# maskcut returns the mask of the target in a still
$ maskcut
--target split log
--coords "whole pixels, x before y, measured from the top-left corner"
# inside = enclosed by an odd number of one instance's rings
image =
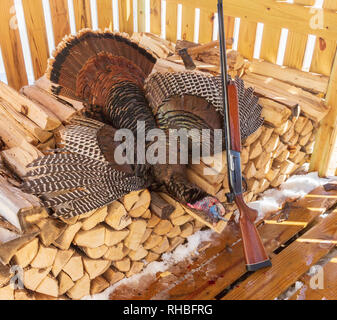
[[[127,257],[119,261],[115,261],[113,264],[119,271],[124,272],[128,272],[130,270],[131,266],[131,262],[130,258]]]
[[[125,277],[124,273],[117,271],[116,271],[111,268],[109,268],[102,276],[107,280],[110,286],[116,283],[121,280]]]
[[[77,110],[66,104],[60,102],[53,96],[46,91],[43,90],[35,85],[30,86],[25,86],[19,91],[24,94],[28,98],[33,101],[39,103],[51,112],[55,114],[60,121],[63,122],[69,121],[72,116],[77,112]]]
[[[30,263],[32,267],[42,269],[53,266],[54,261],[58,250],[55,248],[49,247],[49,248],[42,245],[40,245],[37,254],[31,263]]]
[[[107,281],[101,276],[99,276],[91,281],[90,294],[93,295],[97,294],[102,292],[110,286],[108,281]]]
[[[180,237],[185,238],[186,238],[192,235],[193,233],[193,224],[189,223],[187,223],[182,226],[181,227],[181,232]]]
[[[103,225],[99,225],[94,228],[90,230],[86,231],[82,231],[82,230],[77,233],[74,238],[73,243],[79,246],[84,247],[92,248],[96,248],[105,244],[105,233],[106,229]]]
[[[113,246],[121,242],[129,235],[130,231],[128,230],[117,231],[111,230],[108,228],[106,228],[105,231],[105,245],[109,247],[112,246]]]
[[[12,240],[5,243],[0,244],[0,262],[5,265],[9,264],[9,263],[12,258],[17,252],[19,250],[24,247],[27,243],[31,242],[33,239],[37,237],[38,233],[34,233],[30,234],[27,234]]]
[[[186,214],[185,215],[174,218],[171,219],[172,224],[175,226],[180,226],[194,219],[192,218],[194,217],[189,216],[191,215]]]
[[[130,233],[125,240],[124,243],[129,249],[133,250],[137,250],[146,231],[147,226],[147,222],[143,219],[139,219],[135,221],[129,226]]]
[[[62,250],[68,250],[74,238],[77,233],[81,228],[82,227],[82,223],[80,222],[78,222],[73,225],[69,225],[66,229],[53,243],[55,246]]]
[[[185,212],[181,204],[173,199],[168,195],[165,193],[159,193],[160,196],[166,201],[170,204],[174,206],[175,208],[175,209],[171,215],[170,214],[170,219],[172,219],[176,217],[178,217],[185,214]]]
[[[189,166],[194,172],[200,176],[201,176],[211,184],[214,185],[218,184],[222,182],[224,178],[224,174],[208,166],[204,163],[200,161],[200,164],[192,164]]]
[[[262,146],[259,140],[258,140],[254,142],[250,145],[250,150],[249,159],[251,160],[257,158],[262,152],[263,151]]]
[[[9,285],[4,287],[0,288],[0,300],[14,300],[14,290],[12,285],[10,283]]]
[[[19,230],[28,232],[28,226],[26,225],[24,217],[28,214],[33,214],[41,212],[40,202],[35,196],[28,194],[24,193],[19,189],[14,187],[4,178],[0,176],[0,215]]]
[[[288,120],[282,124],[274,130],[275,132],[276,133],[281,136],[283,135],[291,129],[294,125],[292,121]]]
[[[151,217],[151,213],[150,209],[146,210],[145,212],[141,217],[144,219],[150,219]]]
[[[84,273],[82,258],[80,255],[76,254],[75,253],[65,265],[62,269],[63,271],[69,275],[74,282],[82,278]]]
[[[63,295],[64,294],[73,287],[75,283],[73,281],[70,277],[70,276],[66,274],[66,273],[62,271],[58,276],[59,288],[59,296]]]
[[[170,252],[175,250],[178,246],[184,243],[186,239],[185,239],[181,237],[175,237],[177,238],[169,239],[170,246],[168,250],[169,252],[170,250]]]
[[[27,289],[32,291],[36,291],[37,288],[42,281],[46,278],[49,273],[51,269],[50,267],[44,270],[43,270],[35,268],[30,268],[32,269],[27,270],[23,273],[24,279],[23,277],[24,287]]]
[[[312,136],[312,132],[309,132],[308,134],[304,136],[300,136],[298,141],[299,145],[304,146],[306,146],[307,145],[309,141],[311,136]]]
[[[102,245],[102,246],[95,248],[91,248],[85,247],[81,248],[83,251],[89,258],[94,259],[99,259],[103,257],[106,253],[108,251],[109,247],[105,245]]]
[[[252,144],[257,141],[257,140],[260,136],[262,134],[262,130],[263,130],[261,126],[259,129],[258,129],[252,134],[245,139],[245,141],[243,141],[243,146],[248,146]]]
[[[91,216],[82,221],[82,230],[88,231],[88,230],[92,229],[98,225],[100,223],[104,221],[108,214],[107,207],[103,207],[94,212]]]
[[[221,184],[222,183],[213,185],[211,184],[192,170],[191,169],[187,169],[186,171],[188,180],[195,184],[208,193],[214,196],[215,196],[218,191],[219,191],[221,187]]]
[[[57,280],[48,275],[46,278],[44,278],[35,291],[39,293],[45,294],[52,297],[58,297],[59,293],[58,282]]]
[[[169,242],[167,238],[168,237],[163,237],[163,240],[155,247],[150,250],[154,252],[154,253],[161,254],[168,251],[168,250],[170,246]]]
[[[168,233],[172,230],[173,227],[170,221],[168,220],[161,220],[155,227],[153,230],[154,233],[158,235],[164,235]]]
[[[17,300],[25,301],[28,300],[35,300],[35,295],[31,292],[27,292],[29,291],[22,289],[24,290],[15,290],[14,293],[14,299]]]
[[[141,245],[142,244],[149,238],[153,231],[153,229],[149,228],[147,228],[141,241]]]
[[[306,72],[300,70],[282,66],[261,60],[254,60],[250,63],[249,70],[250,72],[264,76],[274,78],[285,82],[295,86],[300,87],[308,91],[315,93],[326,93],[328,85],[329,78],[323,75]]]
[[[7,265],[3,265],[5,264],[0,263],[0,287],[2,287],[9,282],[13,275],[10,271],[10,267]]]
[[[127,212],[123,204],[118,201],[113,201],[108,207],[108,214],[106,218],[105,217],[105,222],[111,227],[116,230],[119,231],[124,229],[132,223],[132,221],[131,217],[129,217]]]
[[[153,228],[162,220],[156,215],[152,215],[150,219],[148,220],[147,225],[148,228]]]
[[[154,213],[161,219],[168,219],[175,209],[172,205],[165,201],[158,193],[152,192],[151,193],[151,199],[150,210]]]
[[[139,198],[136,203],[132,206],[132,208],[128,210],[129,217],[130,216],[134,218],[138,218],[142,216],[147,210],[149,208],[151,201],[151,197],[150,192],[146,189],[139,194]],[[125,199],[128,197],[126,196],[123,198]]]
[[[329,107],[325,105],[322,99],[312,94],[301,89],[278,80],[254,74],[247,74],[242,77],[246,86],[250,86],[254,88],[256,93],[263,96],[286,105],[291,108],[296,106],[299,104],[303,113],[316,122],[320,122],[329,111]]]
[[[109,260],[97,259],[91,259],[87,257],[83,257],[83,262],[84,268],[88,275],[91,280],[99,276],[105,272],[109,268],[111,263]]]
[[[150,263],[156,261],[160,258],[160,254],[155,253],[150,251],[148,255],[147,255],[145,259],[147,263]]]
[[[300,136],[304,136],[312,132],[314,128],[313,125],[312,121],[309,120],[307,124],[304,127],[300,134],[302,135]]]
[[[286,181],[287,177],[288,176],[284,174],[280,174],[276,176],[274,180],[270,183],[273,188],[274,186],[274,188],[279,186],[284,182]]]
[[[144,263],[139,261],[133,261],[131,265],[131,266],[130,270],[126,273],[126,277],[128,277],[128,278],[132,276],[141,272],[144,266]]]
[[[274,129],[275,128],[269,127],[268,127],[264,125],[262,128],[262,132],[259,138],[260,141],[262,146],[264,146],[270,139],[273,133]]]
[[[58,250],[55,258],[54,263],[52,267],[52,274],[56,277],[59,275],[63,268],[69,261],[73,255],[74,254],[74,250],[70,249],[71,250]]]
[[[300,116],[296,122],[294,127],[296,132],[300,134],[303,130],[306,125],[309,121],[309,119],[305,117],[301,116]]]
[[[285,106],[279,103],[269,99],[264,98],[260,98],[259,103],[262,107],[262,111],[261,115],[264,119],[264,122],[269,125],[275,128],[279,127],[288,120],[291,115],[291,111]]]
[[[275,151],[279,143],[280,139],[279,135],[275,133],[273,133],[267,143],[263,145],[264,150],[268,153]]]
[[[8,103],[1,98],[0,101],[0,115],[9,122],[20,131],[24,132],[28,132],[27,139],[30,137],[31,140],[26,140],[31,143],[35,141],[34,145],[38,142],[44,143],[52,137],[53,133],[42,129],[31,120],[13,108],[11,104]]]
[[[129,257],[132,261],[137,261],[141,260],[147,256],[148,252],[143,246],[138,246],[140,247],[136,250],[131,250],[128,255]]]
[[[16,252],[13,258],[13,263],[22,267],[23,268],[27,267],[32,261],[37,254],[38,252],[39,247],[39,243],[38,238],[35,238],[29,242]]]
[[[46,218],[42,220],[37,222],[36,225],[39,227],[40,231],[39,237],[43,245],[47,247],[49,247],[56,239],[60,237],[63,232],[67,229],[67,225],[63,223],[63,222],[56,219],[48,218]]]
[[[144,248],[147,250],[150,250],[158,245],[163,239],[163,237],[159,235],[153,234],[152,234],[144,244]]]
[[[252,161],[248,163],[243,172],[243,173],[247,180],[255,176],[256,172],[256,168],[255,165],[253,161]],[[224,185],[224,187],[227,187],[228,185],[228,181],[226,181]]]
[[[0,96],[4,98],[8,102],[12,105],[15,110],[24,115],[25,115],[34,122],[42,129],[49,131],[55,129],[61,125],[61,123],[54,114],[49,111],[39,104],[35,103],[2,82],[0,82]]]
[[[130,250],[131,249],[126,248],[122,242],[116,245],[117,246],[110,247],[104,255],[103,258],[107,260],[114,261],[118,261],[122,260],[129,254]]]
[[[177,225],[172,228],[170,232],[165,235],[169,238],[173,238],[178,236],[181,232],[180,226]]]
[[[72,299],[78,300],[86,296],[90,295],[90,279],[88,274],[86,273],[85,273],[82,278],[78,280],[72,288],[68,290],[66,294]]]

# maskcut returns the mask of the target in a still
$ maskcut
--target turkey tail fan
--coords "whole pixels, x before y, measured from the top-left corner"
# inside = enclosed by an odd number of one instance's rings
[[[65,128],[61,134],[63,149],[56,149],[53,153],[37,159],[27,166],[31,169],[27,174],[21,187],[23,191],[37,195],[45,207],[51,208],[55,217],[70,218],[104,206],[132,191],[143,189],[146,185],[145,179],[134,175],[132,170],[124,170],[126,165],[119,167],[108,161],[105,152],[101,147],[98,138],[102,131],[109,127],[95,120],[75,118],[73,124]],[[108,149],[113,151],[114,145],[109,145]],[[112,128],[107,132],[111,133]]]
[[[107,29],[104,31],[93,31],[89,29],[83,29],[75,35],[66,36],[58,46],[53,54],[54,57],[49,60],[47,72],[47,76],[53,84],[52,90],[56,95],[60,94],[77,100],[89,102],[93,104],[104,100],[107,89],[111,84],[112,78],[118,76],[119,79],[126,79],[139,85],[143,84],[144,80],[151,72],[156,61],[155,57],[145,49],[136,43],[129,39],[127,34],[114,33]],[[95,85],[99,86],[99,94],[93,94]],[[101,99],[97,101],[99,95]]]
[[[223,102],[220,94],[221,90],[221,78],[194,72],[185,72],[183,73],[155,73],[147,79],[145,88],[147,98],[154,113],[159,126],[165,129],[167,128],[206,129],[219,129],[223,128]],[[262,109],[252,88],[245,89],[243,81],[239,78],[235,78],[235,83],[238,90],[239,108],[241,135],[242,141],[257,130],[263,123],[261,116]]]

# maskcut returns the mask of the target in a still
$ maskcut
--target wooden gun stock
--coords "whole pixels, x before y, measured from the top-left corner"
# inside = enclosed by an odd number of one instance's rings
[[[240,214],[240,218],[239,220],[242,237],[244,251],[247,271],[255,271],[259,269],[271,266],[270,260],[266,252],[258,232],[254,223],[257,215],[257,211],[248,207],[244,201],[242,195],[240,195],[235,197],[235,202],[239,210]]]

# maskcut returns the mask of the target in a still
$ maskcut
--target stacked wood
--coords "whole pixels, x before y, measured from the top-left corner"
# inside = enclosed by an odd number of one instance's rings
[[[142,271],[146,264],[161,259],[162,255],[175,249],[191,235],[207,225],[220,233],[228,223],[221,221],[215,226],[203,219],[190,209],[177,202],[165,193],[155,193],[144,190],[133,192],[107,206],[75,218],[55,220],[51,218],[36,198],[25,194],[13,185],[20,186],[18,182],[0,168],[0,216],[1,227],[11,230],[15,236],[8,241],[0,244],[0,298],[19,299],[80,299],[87,295],[99,293],[119,281]],[[254,86],[261,97],[262,115],[265,120],[264,125],[244,141],[242,151],[242,169],[247,182],[248,189],[244,196],[247,202],[256,200],[260,193],[271,187],[277,187],[309,159],[315,140],[317,123],[326,113],[329,108],[321,104],[320,94],[325,90],[326,78],[282,68],[259,61],[248,63],[235,51],[228,51],[229,71],[232,76],[242,76],[248,85]],[[26,165],[55,146],[54,132],[70,121],[72,116],[83,109],[82,103],[62,97],[56,98],[51,94],[49,81],[43,77],[36,82],[34,86],[24,87],[19,94],[5,85],[0,85],[0,122],[1,156],[7,168],[19,178],[27,173]],[[225,203],[228,190],[226,155],[224,151],[220,165],[211,157],[201,159],[201,163],[189,166],[187,173],[189,179]],[[175,45],[150,34],[135,34],[133,38],[152,50],[159,59],[155,69],[163,72],[186,71],[180,58],[175,55]],[[218,49],[215,48],[194,57],[199,72],[219,74]],[[13,289],[9,284],[10,278],[9,265],[19,265],[24,271],[24,289]],[[226,204],[226,219],[230,218],[235,207]]]

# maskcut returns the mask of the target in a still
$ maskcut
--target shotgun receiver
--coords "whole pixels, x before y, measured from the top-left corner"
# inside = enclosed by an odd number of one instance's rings
[[[235,202],[240,213],[240,226],[242,237],[247,270],[250,271],[255,271],[262,268],[271,266],[271,262],[266,252],[260,237],[254,223],[257,216],[257,211],[248,207],[243,198],[242,178],[240,157],[241,149],[241,144],[240,125],[238,99],[237,89],[235,83],[228,79],[227,70],[226,43],[224,29],[223,0],[218,0],[218,11],[221,67],[222,91],[224,106],[224,120],[225,142],[227,157],[228,176],[229,182],[230,193],[227,194],[227,199],[229,203]]]

